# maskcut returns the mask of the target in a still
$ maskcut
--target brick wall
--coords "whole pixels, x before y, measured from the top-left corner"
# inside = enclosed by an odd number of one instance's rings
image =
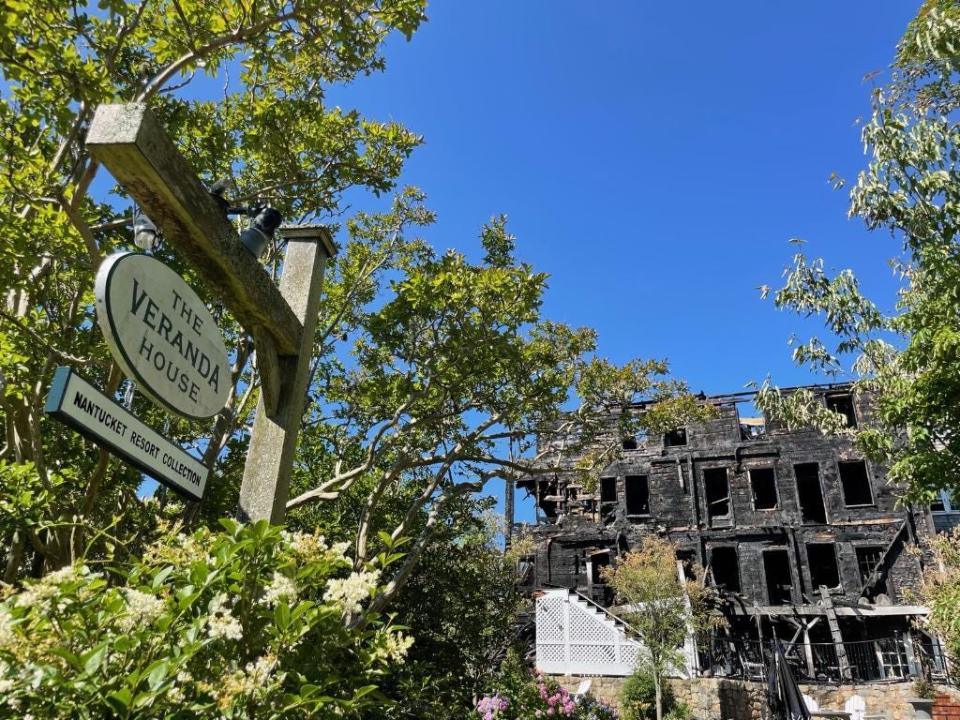
[[[960,720],[960,701],[957,697],[946,694],[938,693],[933,708],[933,716],[934,720]]]

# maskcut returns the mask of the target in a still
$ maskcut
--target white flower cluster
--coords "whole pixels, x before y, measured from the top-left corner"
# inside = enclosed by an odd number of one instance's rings
[[[253,696],[258,690],[263,691],[267,686],[271,675],[277,664],[277,656],[267,655],[259,658],[253,663],[248,663],[243,670],[237,670],[223,677],[218,685],[212,691],[218,701],[218,705],[222,710],[232,706],[237,698]]]
[[[4,606],[0,604],[0,648],[6,647],[11,645],[15,639],[13,624],[13,619],[8,609]]]
[[[344,579],[332,579],[328,581],[327,589],[323,599],[341,605],[345,615],[350,615],[359,612],[361,608],[360,603],[369,597],[372,591],[376,587],[380,577],[380,569],[376,569],[369,571],[353,572],[350,576]]]
[[[37,606],[44,606],[48,600],[58,594],[60,585],[66,581],[72,579],[78,574],[89,575],[89,569],[85,566],[74,567],[70,565],[50,573],[39,580],[29,585],[16,596],[15,602],[18,607]]]
[[[321,557],[325,557],[330,560],[346,560],[346,553],[350,546],[350,542],[339,542],[329,546],[323,535],[283,531],[281,536],[295,554],[307,559],[317,559]]]
[[[390,633],[386,638],[382,649],[383,657],[388,660],[402,661],[406,656],[409,649],[412,645],[414,641],[413,637],[403,635],[402,633]]]
[[[249,682],[254,688],[262,686],[266,683],[277,664],[277,657],[272,655],[265,655],[257,659],[255,663],[248,663],[245,667],[245,674]]]
[[[267,587],[264,594],[260,599],[260,603],[270,607],[275,606],[281,598],[291,599],[296,597],[297,593],[297,588],[294,581],[281,573],[275,572],[273,576],[272,581]]]
[[[167,691],[167,695],[170,700],[175,703],[180,703],[184,702],[186,695],[184,691],[184,687],[190,685],[193,681],[193,675],[187,671],[183,670],[178,672],[173,683]]]
[[[148,546],[144,554],[144,559],[150,564],[156,565],[165,564],[172,564],[177,566],[188,565],[198,561],[202,561],[209,565],[213,563],[213,557],[209,554],[207,545],[199,541],[193,535],[177,535],[164,538]]]
[[[163,612],[164,601],[150,594],[132,588],[124,588],[122,592],[127,605],[124,615],[118,620],[118,625],[122,631],[128,632],[138,626],[151,624]]]
[[[0,661],[0,698],[1,698],[12,690],[16,684],[13,678],[4,677],[10,672],[10,667],[5,661]]]
[[[242,638],[243,629],[239,621],[230,611],[228,607],[228,596],[224,593],[218,593],[211,601],[209,607],[210,616],[208,620],[208,635],[214,639],[226,638],[227,639],[238,640]]]

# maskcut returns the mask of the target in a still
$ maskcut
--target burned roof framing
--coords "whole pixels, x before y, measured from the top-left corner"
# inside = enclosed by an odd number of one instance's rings
[[[676,545],[680,559],[694,560],[723,598],[732,640],[751,642],[774,636],[803,636],[805,642],[846,643],[910,632],[910,618],[926,611],[912,604],[910,590],[918,587],[926,560],[922,538],[935,531],[929,509],[899,505],[896,488],[887,483],[885,469],[864,459],[847,435],[824,435],[814,429],[790,430],[739,411],[751,404],[749,394],[706,397],[717,410],[715,418],[685,426],[682,433],[649,436],[626,444],[619,458],[605,469],[595,492],[587,492],[574,473],[526,478],[517,484],[538,498],[538,524],[520,529],[534,539],[530,588],[564,587],[578,592],[607,607],[613,595],[594,568],[599,557],[612,564],[647,532],[665,536]],[[869,399],[851,394],[846,386],[811,387],[825,405],[847,416],[851,425],[869,416]],[[837,680],[857,679],[866,671],[841,652],[833,666]]]

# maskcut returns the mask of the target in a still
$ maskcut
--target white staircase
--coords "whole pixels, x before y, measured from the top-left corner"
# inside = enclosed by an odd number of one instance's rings
[[[626,636],[624,623],[594,604],[566,589],[546,589],[536,602],[536,665],[539,670],[547,674],[626,676],[632,673],[640,644]]]

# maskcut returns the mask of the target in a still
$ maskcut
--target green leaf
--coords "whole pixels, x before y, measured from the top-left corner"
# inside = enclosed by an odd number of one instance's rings
[[[167,659],[161,659],[151,664],[146,670],[148,685],[151,690],[156,690],[166,679],[169,672],[170,664]]]
[[[81,656],[84,672],[88,674],[94,674],[99,670],[107,652],[109,641],[103,641]]]
[[[128,688],[124,687],[117,691],[113,691],[107,694],[105,698],[108,705],[119,715],[126,716],[129,707],[132,699],[132,693]]]

